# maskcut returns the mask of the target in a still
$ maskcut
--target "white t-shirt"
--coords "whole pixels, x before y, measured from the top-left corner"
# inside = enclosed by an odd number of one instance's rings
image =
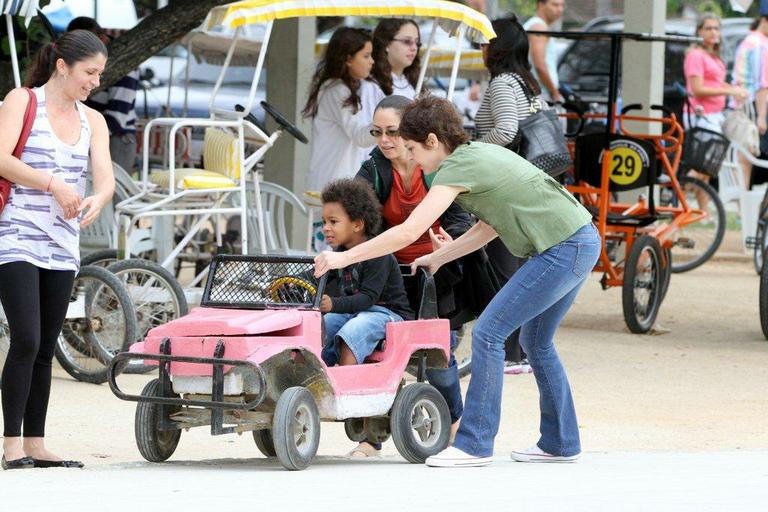
[[[318,109],[312,123],[310,167],[306,182],[306,191],[319,191],[331,181],[355,176],[364,160],[368,158],[368,154],[376,142],[369,132],[374,108],[384,96],[377,84],[366,80],[362,81],[358,92],[362,105],[358,112],[354,114],[351,106],[343,106],[350,93],[349,88],[340,80],[334,79],[323,85],[318,96]]]
[[[415,89],[408,80],[405,75],[399,77],[392,72],[393,95],[398,95],[403,96],[409,99],[413,99],[416,97],[416,93]]]
[[[548,73],[555,87],[559,88],[559,81],[557,67],[557,52],[551,37],[549,38],[545,50],[545,60]],[[531,30],[532,25],[542,24],[546,26],[549,31],[549,27],[543,19],[537,16],[533,16],[524,23],[523,27],[526,31]],[[532,71],[542,90],[541,95],[547,100],[553,100],[548,90],[545,88],[538,75],[531,59]]]

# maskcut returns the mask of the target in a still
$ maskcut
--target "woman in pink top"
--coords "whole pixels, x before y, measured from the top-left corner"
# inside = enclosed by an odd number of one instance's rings
[[[748,92],[741,87],[733,86],[725,82],[726,68],[720,54],[720,46],[721,42],[719,18],[710,13],[705,13],[697,23],[696,32],[697,36],[702,38],[702,43],[693,45],[687,52],[684,63],[684,71],[690,106],[693,110],[690,114],[690,122],[692,126],[688,126],[688,115],[684,115],[684,120],[687,128],[697,126],[720,132],[726,101],[726,96],[733,96],[740,100],[746,99]]]
[[[725,80],[726,68],[720,54],[721,37],[720,32],[720,18],[710,13],[704,13],[696,25],[696,35],[702,39],[702,43],[693,45],[686,54],[684,62],[684,72],[689,99],[690,112],[687,107],[682,119],[686,128],[698,127],[708,129],[721,133],[727,96],[733,96],[740,101],[746,99],[748,95],[746,89],[728,84]],[[709,175],[692,171],[696,177],[708,183]]]

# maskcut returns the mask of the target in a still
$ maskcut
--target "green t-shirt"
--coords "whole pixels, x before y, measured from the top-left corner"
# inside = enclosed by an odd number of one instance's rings
[[[456,200],[460,206],[494,228],[511,253],[519,257],[527,257],[540,253],[565,240],[592,220],[592,216],[562,185],[520,156],[501,146],[478,142],[471,142],[460,146],[447,158],[433,174],[431,186],[445,185],[464,188],[468,191],[460,193]]]

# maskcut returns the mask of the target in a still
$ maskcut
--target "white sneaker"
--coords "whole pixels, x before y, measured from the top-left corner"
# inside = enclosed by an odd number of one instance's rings
[[[434,467],[471,467],[484,466],[489,464],[493,461],[493,457],[478,457],[470,455],[457,448],[451,446],[437,454],[429,457],[425,461],[427,466]]]
[[[543,451],[536,445],[535,445],[523,451],[515,451],[511,452],[511,458],[517,462],[551,463],[564,463],[575,462],[580,457],[580,453],[572,456],[556,456]]]

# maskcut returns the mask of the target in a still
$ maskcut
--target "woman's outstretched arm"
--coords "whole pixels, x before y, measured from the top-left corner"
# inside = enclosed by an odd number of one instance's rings
[[[328,271],[334,269],[343,268],[357,262],[371,259],[395,252],[413,243],[423,234],[427,232],[434,223],[445,211],[463,189],[458,187],[446,186],[434,186],[404,223],[393,227],[378,236],[347,251],[341,252],[325,251],[315,257],[315,276],[320,277]]]

